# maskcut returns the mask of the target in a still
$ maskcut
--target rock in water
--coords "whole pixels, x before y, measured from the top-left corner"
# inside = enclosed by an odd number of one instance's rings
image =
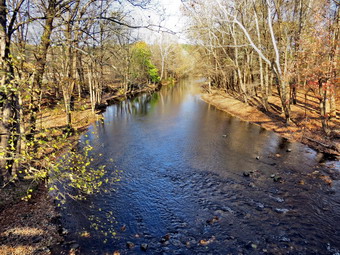
[[[206,221],[206,223],[210,225],[218,221],[219,221],[219,217],[218,216],[214,216],[213,218]]]
[[[245,177],[249,177],[250,175],[250,173],[248,172],[243,172],[243,176]]]
[[[128,241],[126,244],[127,248],[131,249],[135,247],[135,244],[131,242]]]
[[[275,181],[273,182],[279,182],[283,179],[279,176],[274,176],[273,180]]]
[[[275,208],[274,211],[278,213],[283,213],[284,214],[290,211],[288,210],[290,209],[282,208]]]
[[[254,188],[256,187],[254,183],[250,182],[248,185],[249,187]]]
[[[62,227],[61,234],[62,235],[68,235],[69,231],[67,229],[63,228]]]
[[[148,244],[144,243],[143,244],[142,243],[140,247],[142,251],[147,251],[148,247]]]
[[[162,243],[166,243],[169,239],[170,241],[170,234],[166,234],[166,235],[162,237],[160,241]]]

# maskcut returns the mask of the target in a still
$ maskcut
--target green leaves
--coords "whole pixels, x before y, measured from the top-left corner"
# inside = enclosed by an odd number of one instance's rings
[[[143,80],[147,80],[152,82],[153,83],[157,83],[161,80],[158,74],[158,70],[155,65],[151,62],[151,52],[148,46],[145,42],[138,42],[134,44],[132,51],[132,74],[133,78],[135,78],[137,82],[142,82]]]
[[[52,167],[51,171],[50,190],[55,192],[58,194],[62,191],[64,197],[69,197],[78,200],[85,200],[88,195],[92,195],[101,192],[109,191],[111,189],[103,188],[104,184],[107,186],[119,179],[117,178],[107,177],[108,173],[105,165],[101,165],[94,167],[94,158],[89,154],[94,148],[88,144],[80,150],[70,151],[61,157],[58,163]]]

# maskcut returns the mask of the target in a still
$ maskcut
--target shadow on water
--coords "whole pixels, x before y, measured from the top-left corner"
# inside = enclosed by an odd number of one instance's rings
[[[197,83],[190,81],[185,81],[173,88],[164,88],[155,94],[146,94],[107,108],[103,121],[91,126],[87,134],[81,137],[80,143],[89,142],[94,148],[92,156],[103,154],[102,159],[93,164],[104,164],[113,171],[122,170],[120,182],[112,184],[115,191],[91,196],[86,201],[67,201],[62,218],[63,224],[70,232],[67,239],[76,241],[80,246],[80,254],[111,254],[115,251],[125,254],[141,254],[145,252],[152,254],[334,254],[340,253],[340,183],[335,179],[332,187],[325,184],[319,177],[325,171],[332,172],[334,176],[339,177],[339,162],[327,160],[326,164],[320,164],[323,160],[321,155],[298,143],[292,143],[274,133],[232,117],[201,101],[199,97]]]

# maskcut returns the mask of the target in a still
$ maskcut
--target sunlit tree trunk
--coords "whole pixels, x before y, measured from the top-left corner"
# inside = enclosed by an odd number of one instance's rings
[[[235,47],[234,52],[234,60],[237,72],[238,77],[238,81],[240,92],[241,92],[244,99],[245,103],[247,103],[247,98],[245,86],[242,75],[239,62],[239,54],[238,47]],[[236,38],[235,27],[233,23],[232,28],[232,35],[234,44],[237,45],[237,40]]]
[[[261,95],[262,103],[266,111],[268,111],[269,107],[268,100],[268,77],[266,83],[264,80],[263,61],[261,57],[259,55],[258,57],[259,65],[260,77],[260,81]],[[259,22],[255,4],[254,2],[254,14],[256,27],[256,31],[258,40],[258,44],[261,49],[262,46],[261,39],[261,35],[259,26]]]
[[[14,71],[10,56],[10,48],[12,28],[7,26],[7,8],[5,0],[0,0],[0,76],[0,143],[0,182],[5,183],[9,181],[11,177],[15,177],[15,167],[13,166],[17,151],[17,146],[19,139],[20,127],[19,104],[16,83],[14,79]],[[15,17],[16,16],[12,16],[12,22]]]

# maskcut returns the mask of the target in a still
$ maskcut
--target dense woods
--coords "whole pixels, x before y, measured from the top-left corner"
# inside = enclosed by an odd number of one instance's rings
[[[32,1],[24,0],[2,1],[0,7],[1,95],[0,107],[1,111],[0,132],[1,151],[0,166],[2,183],[7,183],[17,176],[18,168],[36,167],[31,164],[45,141],[40,140],[47,136],[36,126],[42,108],[62,105],[66,118],[64,133],[72,133],[72,113],[75,109],[75,103],[81,104],[83,108],[90,107],[93,113],[104,106],[107,98],[113,95],[126,95],[143,87],[192,73],[203,75],[208,79],[208,88],[217,87],[250,105],[255,99],[260,102],[263,111],[269,111],[273,107],[267,99],[275,93],[280,99],[281,113],[288,125],[292,122],[291,104],[296,104],[297,90],[306,96],[311,95],[318,99],[320,121],[326,136],[334,135],[334,131],[328,123],[337,117],[336,101],[339,82],[339,2],[335,0],[323,1],[304,0],[288,1],[281,0],[207,1],[184,1],[182,10],[188,21],[186,29],[190,44],[179,44],[170,32],[158,25],[135,20],[132,9],[137,8],[146,10],[155,5],[149,1],[141,1],[47,0]],[[157,31],[152,42],[147,43],[140,40],[136,32],[141,28]]]
[[[143,22],[134,18],[133,9],[150,9],[150,1],[128,1],[60,0],[43,0],[39,1],[17,0],[9,1],[3,0],[0,4],[0,50],[1,54],[0,125],[0,158],[1,182],[5,184],[16,178],[18,169],[38,168],[32,161],[42,159],[38,152],[46,149],[44,145],[49,131],[39,129],[37,124],[42,108],[62,105],[66,116],[65,128],[61,132],[68,134],[72,134],[72,113],[75,109],[75,104],[81,105],[81,109],[91,108],[93,113],[105,105],[104,95],[125,95],[152,84],[156,85],[171,78],[182,76],[189,72],[191,63],[183,60],[181,64],[174,63],[182,60],[188,50],[171,39],[172,35],[164,32],[161,26]],[[138,29],[146,29],[159,32],[152,46],[138,39]],[[47,140],[52,148],[52,140]]]
[[[296,104],[296,96],[297,90],[302,91],[307,97],[308,93],[312,94],[319,100],[319,112],[324,132],[328,136],[332,134],[328,124],[330,120],[336,118],[336,91],[339,86],[339,14],[340,4],[337,0],[324,1],[302,0],[291,1],[279,0],[222,1],[218,0],[210,1],[190,1],[185,3],[184,13],[188,16],[190,38],[199,45],[203,66],[200,67],[209,72],[210,85],[223,89],[246,103],[257,98],[261,103],[263,110],[268,111],[271,106],[268,102],[268,97],[275,93],[279,96],[281,103],[281,111],[287,124],[291,123],[291,104]]]

